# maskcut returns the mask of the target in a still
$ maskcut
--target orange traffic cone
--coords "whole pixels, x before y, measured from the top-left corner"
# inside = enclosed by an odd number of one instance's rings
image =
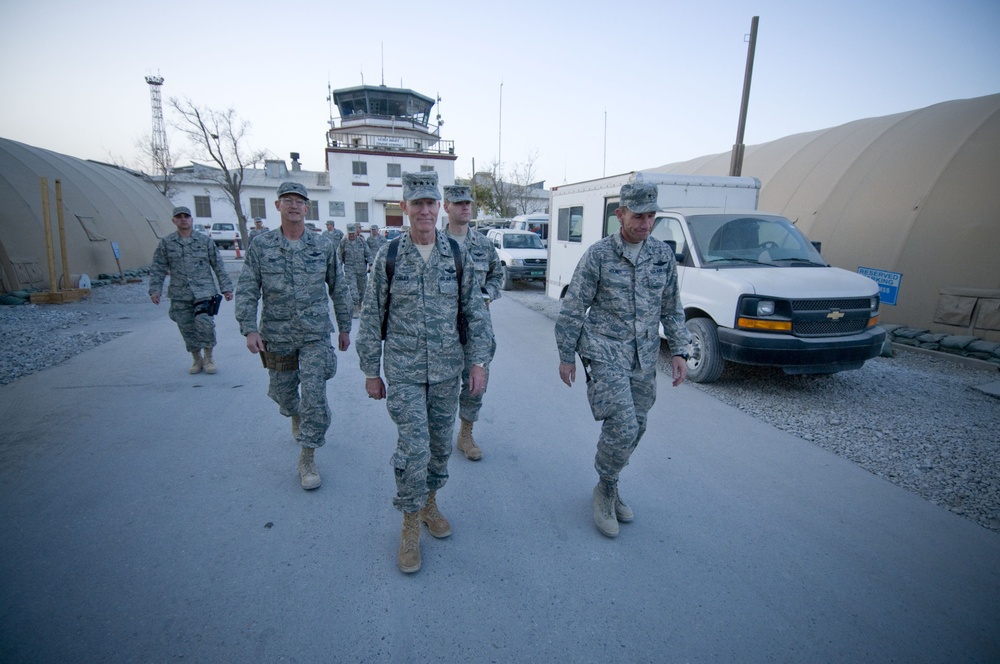
[[[237,258],[241,258],[240,243],[240,239],[238,238],[234,241],[235,253],[235,257]]]

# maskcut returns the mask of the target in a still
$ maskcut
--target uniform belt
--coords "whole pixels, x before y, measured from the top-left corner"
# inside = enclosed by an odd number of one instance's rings
[[[260,354],[263,366],[268,369],[281,372],[297,370],[299,367],[298,358],[298,354],[287,355],[283,355],[266,351],[261,351]]]

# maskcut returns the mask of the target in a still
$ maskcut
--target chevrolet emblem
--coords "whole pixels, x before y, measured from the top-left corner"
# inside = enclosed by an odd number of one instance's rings
[[[837,321],[845,316],[844,312],[838,311],[831,311],[826,317],[834,321]]]

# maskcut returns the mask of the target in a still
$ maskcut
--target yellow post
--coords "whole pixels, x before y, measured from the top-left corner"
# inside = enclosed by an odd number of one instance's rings
[[[65,227],[61,180],[55,179],[55,187],[57,203],[57,217],[62,264],[63,273],[62,278],[63,289],[69,289],[73,287],[69,282],[70,274],[65,233]]]
[[[57,286],[54,261],[54,251],[52,238],[51,217],[47,184],[47,178],[42,177],[41,182],[42,204],[43,220],[47,252],[50,284],[50,291],[53,292],[57,291]]]

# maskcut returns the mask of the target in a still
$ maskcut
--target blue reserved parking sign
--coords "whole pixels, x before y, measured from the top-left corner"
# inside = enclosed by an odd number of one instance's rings
[[[896,305],[902,276],[902,273],[893,272],[866,267],[859,267],[858,272],[863,275],[868,277],[876,282],[879,286],[881,303],[892,305]]]

